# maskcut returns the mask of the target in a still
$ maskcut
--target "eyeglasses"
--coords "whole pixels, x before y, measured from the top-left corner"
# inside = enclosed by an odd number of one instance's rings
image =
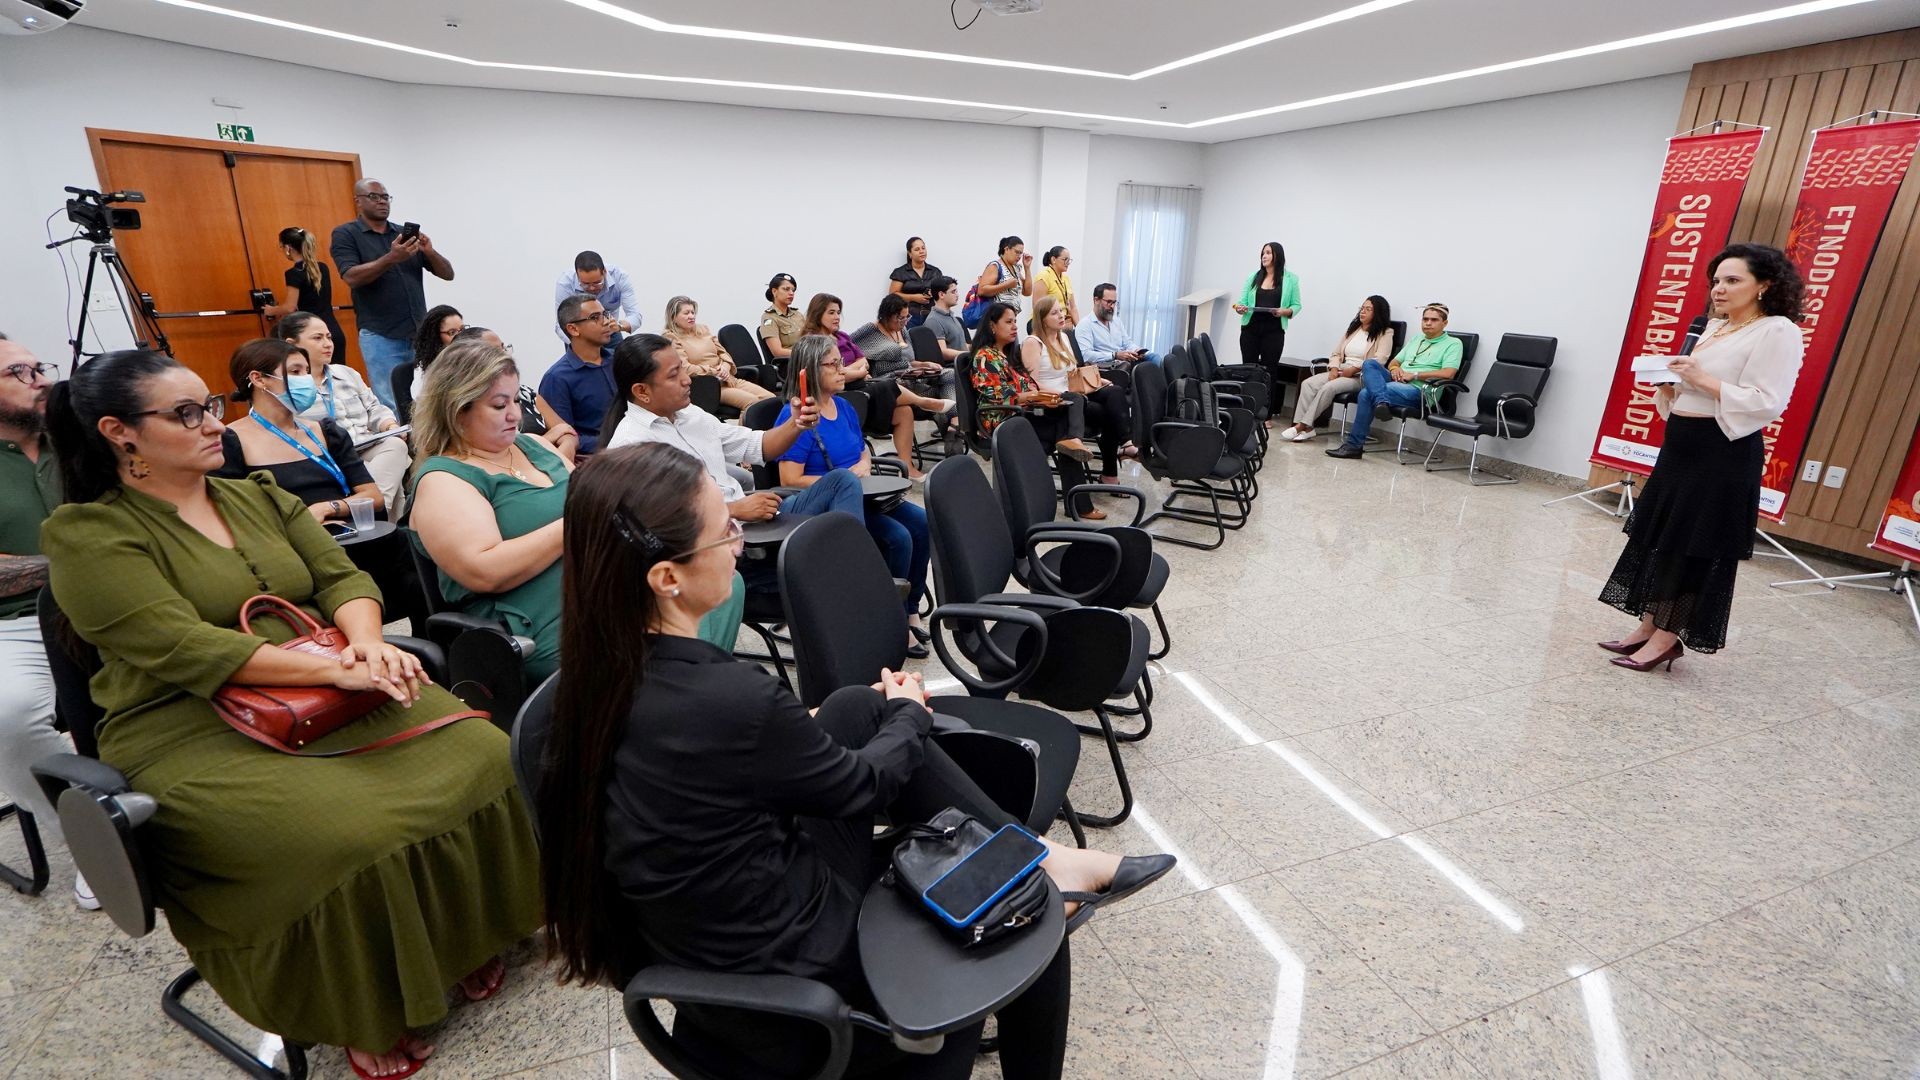
[[[589,314],[585,314],[575,320],[571,320],[570,323],[591,322],[604,323],[612,321],[611,315],[607,312],[603,311]]]
[[[199,403],[188,402],[168,409],[150,410],[128,414],[123,418],[132,419],[143,417],[168,415],[175,417],[184,429],[200,429],[207,414],[218,420],[224,418],[225,400],[216,394]]]
[[[355,197],[368,200],[368,201],[391,203],[393,202],[393,196],[388,193],[365,193]]]
[[[737,558],[745,551],[744,529],[738,519],[728,518],[726,535],[721,538],[695,547],[679,554],[667,557],[665,561],[681,561],[710,548],[725,544],[732,544],[732,554]]]
[[[4,374],[12,377],[25,385],[32,385],[37,378],[44,377],[51,381],[58,379],[58,367],[52,364],[42,363],[8,365],[4,370]]]

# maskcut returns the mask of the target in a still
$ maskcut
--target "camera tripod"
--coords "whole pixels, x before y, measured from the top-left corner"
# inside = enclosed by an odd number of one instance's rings
[[[74,336],[70,341],[72,348],[71,363],[77,367],[85,353],[83,343],[91,310],[91,299],[98,271],[103,264],[107,270],[107,279],[124,316],[135,347],[155,350],[171,355],[170,343],[159,325],[152,297],[139,289],[130,269],[110,241],[96,241],[90,251],[82,292],[80,317]],[[82,235],[46,245],[51,249],[91,238]]]

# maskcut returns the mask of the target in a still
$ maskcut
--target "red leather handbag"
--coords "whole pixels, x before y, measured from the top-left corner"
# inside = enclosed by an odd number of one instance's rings
[[[316,758],[354,755],[396,744],[463,719],[490,716],[482,711],[461,711],[354,748],[318,753],[301,751],[302,747],[366,716],[392,698],[380,690],[351,691],[329,686],[261,687],[228,683],[211,699],[217,713],[235,730],[261,744],[290,755]],[[301,634],[277,647],[337,661],[348,644],[344,632],[319,622],[297,606],[275,595],[263,594],[251,598],[241,609],[238,630],[251,635],[251,620],[256,614],[279,618]]]

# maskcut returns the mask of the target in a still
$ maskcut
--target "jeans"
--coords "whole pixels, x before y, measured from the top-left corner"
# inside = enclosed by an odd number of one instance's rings
[[[930,562],[930,540],[926,512],[918,505],[904,501],[884,514],[868,513],[865,517],[867,527],[885,558],[892,577],[909,581],[911,590],[905,602],[906,611],[911,615],[916,612],[927,591],[927,574]]]
[[[36,615],[30,611],[16,618],[0,620],[0,681],[0,791],[35,817],[40,834],[51,845],[64,843],[57,812],[45,799],[29,767],[52,754],[71,752],[72,747],[65,735],[54,729],[54,686]]]
[[[1384,366],[1377,360],[1369,359],[1363,364],[1361,376],[1362,388],[1358,396],[1353,420],[1343,444],[1357,448],[1363,445],[1369,433],[1376,407],[1380,404],[1409,408],[1416,407],[1421,399],[1421,392],[1414,383],[1394,382]]]
[[[378,399],[390,408],[394,408],[396,404],[392,389],[392,374],[394,370],[413,362],[413,346],[410,340],[384,337],[362,328],[357,334],[368,383]]]
[[[847,469],[834,469],[816,479],[813,484],[782,500],[779,512],[784,515],[807,516],[836,511],[864,519],[864,503],[860,479]],[[767,549],[762,552],[751,551],[739,561],[738,565],[749,589],[759,592],[775,591],[778,587],[777,550]]]

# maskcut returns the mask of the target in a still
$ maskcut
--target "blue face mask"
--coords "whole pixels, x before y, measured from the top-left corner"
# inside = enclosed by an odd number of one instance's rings
[[[284,377],[288,392],[280,398],[295,414],[301,413],[312,407],[317,401],[318,393],[315,381],[310,374],[295,374]]]

